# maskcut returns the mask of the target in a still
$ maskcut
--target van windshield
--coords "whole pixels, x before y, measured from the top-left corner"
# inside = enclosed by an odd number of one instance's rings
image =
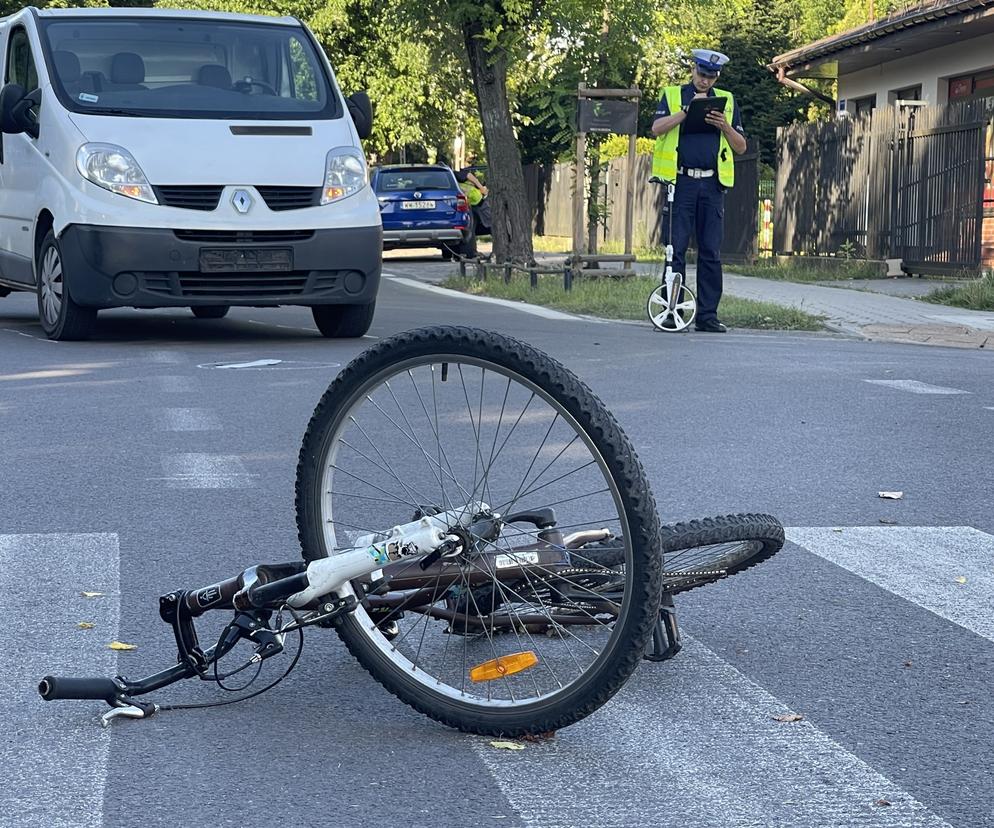
[[[187,118],[311,119],[341,117],[341,112],[326,73],[309,36],[302,28],[284,25],[213,20],[145,17],[102,20],[87,18],[44,21],[45,53],[53,86],[63,105],[73,111],[100,114]]]

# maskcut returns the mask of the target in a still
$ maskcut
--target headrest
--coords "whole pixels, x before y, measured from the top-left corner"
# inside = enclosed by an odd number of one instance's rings
[[[217,64],[202,65],[197,72],[196,83],[201,85],[231,90],[232,84],[232,79],[230,73],[225,66]]]
[[[78,82],[81,76],[81,68],[79,58],[75,53],[68,51],[53,51],[53,57],[56,73],[63,84],[72,84]]]
[[[145,66],[141,57],[134,53],[118,53],[113,56],[111,66],[111,82],[118,84],[141,84],[145,77]]]

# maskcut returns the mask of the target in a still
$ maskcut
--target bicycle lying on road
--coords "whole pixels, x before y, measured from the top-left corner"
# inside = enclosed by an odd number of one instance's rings
[[[784,543],[783,528],[767,515],[734,515],[660,527],[650,487],[629,441],[599,399],[569,371],[545,354],[503,335],[466,328],[439,327],[411,331],[381,341],[352,361],[327,388],[310,421],[301,446],[296,479],[296,515],[303,560],[253,566],[233,578],[200,589],[171,591],[160,598],[160,617],[172,627],[178,650],[177,664],[144,679],[44,677],[38,687],[43,699],[101,699],[111,706],[103,722],[118,716],[141,718],[160,710],[225,704],[262,693],[283,679],[300,659],[305,627],[334,627],[352,655],[387,689],[425,715],[467,732],[508,736],[546,733],[576,722],[602,705],[621,687],[642,659],[666,660],[680,649],[672,596],[742,571],[774,555]],[[297,633],[296,653],[277,681],[238,699],[195,705],[157,705],[136,698],[190,677],[223,684],[230,677],[283,652],[290,633]],[[203,649],[193,622],[211,609],[234,612],[215,643]],[[243,641],[252,647],[238,666],[222,672],[220,664]]]

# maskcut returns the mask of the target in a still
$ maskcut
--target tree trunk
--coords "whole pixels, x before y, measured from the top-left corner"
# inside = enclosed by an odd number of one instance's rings
[[[526,264],[533,259],[531,212],[527,197],[519,149],[512,126],[506,88],[507,54],[499,47],[489,52],[480,36],[482,29],[481,22],[473,20],[463,24],[463,33],[477,98],[487,154],[488,171],[487,184],[493,219],[492,224],[493,251],[496,261]]]

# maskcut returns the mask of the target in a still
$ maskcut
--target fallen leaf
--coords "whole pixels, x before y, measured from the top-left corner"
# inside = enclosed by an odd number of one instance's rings
[[[786,714],[780,714],[772,717],[774,721],[785,723],[791,723],[800,721],[804,718],[802,715],[794,713],[790,713]]]
[[[835,532],[839,533],[843,532],[843,528],[833,528],[832,531]]]
[[[107,647],[113,650],[124,651],[128,651],[137,649],[137,645],[130,644],[117,641],[112,641]]]
[[[880,498],[889,499],[899,499],[903,498],[903,491],[881,491],[877,493]]]
[[[524,750],[525,746],[517,742],[503,741],[491,741],[490,744],[494,747],[499,749],[516,750]]]
[[[887,525],[896,525],[898,521],[887,518],[880,518],[879,523]]]
[[[959,576],[955,578],[955,580],[958,584],[966,584],[967,582],[967,578],[963,576]]]
[[[95,625],[91,622],[82,621],[77,624],[77,627],[84,630],[93,629]]]
[[[909,668],[913,666],[913,662],[909,661],[907,661],[903,663],[903,667]]]
[[[877,806],[891,806],[892,804],[888,799],[880,798],[873,803]]]
[[[104,594],[100,592],[88,591],[83,591],[80,593],[82,597],[90,598],[103,596]]]

